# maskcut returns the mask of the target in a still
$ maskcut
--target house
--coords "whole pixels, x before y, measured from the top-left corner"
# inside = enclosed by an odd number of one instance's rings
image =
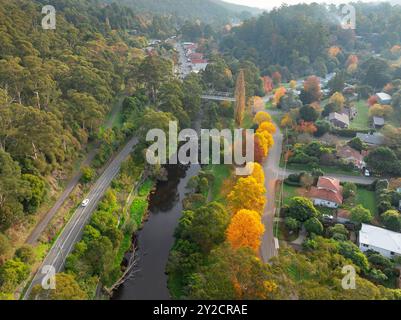
[[[312,187],[309,193],[310,198],[313,200],[314,204],[318,206],[322,206],[332,208],[338,208],[338,206],[342,204],[343,200],[342,192],[342,188],[340,185],[340,181],[337,179],[329,177],[319,177],[319,179],[316,187]]]
[[[350,123],[348,115],[343,113],[342,114],[334,112],[329,114],[329,118],[330,124],[331,122],[333,126],[341,128],[348,128]]]
[[[374,132],[375,133],[370,133],[366,134],[362,133],[357,133],[356,137],[357,137],[363,142],[369,145],[375,146],[382,145],[384,142],[384,137],[382,134]]]
[[[368,250],[373,250],[388,258],[393,258],[397,256],[401,256],[401,233],[396,232],[374,226],[366,224],[362,224],[362,227],[359,233],[359,248],[364,252]]]
[[[376,97],[378,98],[378,102],[381,104],[386,105],[391,104],[392,98],[389,94],[382,92],[378,93],[376,93]]]
[[[337,222],[342,223],[346,223],[350,221],[350,216],[351,214],[349,210],[339,209],[337,213],[337,217],[336,218]]]
[[[362,152],[362,153],[354,149],[347,145],[346,146],[338,147],[337,150],[337,156],[345,161],[349,163],[353,163],[355,167],[359,169],[364,169],[362,168],[366,167],[366,162],[365,164],[364,159],[367,154],[366,152]]]
[[[385,122],[384,118],[375,116],[373,118],[373,125],[375,129],[379,129],[383,127],[385,123]]]
[[[208,64],[208,61],[204,59],[192,59],[191,62],[191,68],[193,72],[197,73],[201,71],[202,70],[204,71],[206,68]]]

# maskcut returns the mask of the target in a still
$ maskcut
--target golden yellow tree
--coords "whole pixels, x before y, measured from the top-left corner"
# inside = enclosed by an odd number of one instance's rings
[[[272,120],[270,114],[265,111],[259,111],[255,116],[253,120],[254,123],[260,125],[261,123],[266,121],[271,122]]]
[[[265,179],[264,172],[262,167],[259,163],[255,162],[251,162],[247,163],[247,168],[249,171],[251,176],[255,178],[257,182],[263,185],[264,185]]]
[[[235,121],[238,127],[242,126],[242,121],[243,121],[246,104],[245,85],[245,80],[244,71],[241,69],[239,72],[236,83],[235,94],[236,103],[235,108]]]
[[[259,183],[253,176],[249,176],[245,178],[239,178],[236,184],[233,189],[228,196],[228,204],[230,209],[234,212],[236,212],[242,209],[254,210],[262,215],[266,202],[265,194],[266,190],[263,185]]]
[[[289,128],[293,127],[295,123],[290,114],[291,113],[286,113],[281,120],[280,127],[285,128]]]
[[[227,229],[226,233],[228,241],[235,250],[241,247],[248,247],[253,249],[256,253],[260,246],[261,238],[265,230],[264,226],[257,211],[242,209],[237,212],[233,217]]]
[[[276,131],[276,127],[273,123],[269,121],[265,121],[260,124],[258,130],[257,128],[257,132],[261,132],[266,131],[271,134],[274,134]]]
[[[294,90],[295,89],[297,85],[297,81],[295,80],[291,80],[289,84],[290,88]]]
[[[343,95],[339,92],[336,92],[330,97],[329,102],[334,104],[340,111],[343,109],[345,103],[345,99]]]

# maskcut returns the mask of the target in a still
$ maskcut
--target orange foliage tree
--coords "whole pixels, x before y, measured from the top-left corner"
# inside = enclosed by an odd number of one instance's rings
[[[275,92],[273,98],[273,104],[276,105],[280,102],[280,100],[286,93],[286,89],[283,87],[279,87]]]
[[[267,76],[265,76],[261,79],[263,80],[264,90],[266,94],[271,92],[273,89],[273,82],[271,78]]]
[[[241,247],[248,247],[256,252],[259,248],[262,234],[264,233],[265,229],[261,221],[260,216],[257,211],[242,209],[237,212],[233,217],[227,229],[226,233],[228,241],[235,250]]]
[[[262,215],[266,202],[265,194],[266,190],[263,185],[259,183],[253,176],[249,176],[245,178],[239,178],[232,191],[228,195],[228,205],[231,211],[235,213],[242,209],[254,210]]]
[[[282,78],[282,76],[280,72],[276,71],[274,73],[273,71],[272,78],[273,82],[276,86],[281,84]]]
[[[312,134],[316,132],[317,130],[317,129],[313,122],[307,122],[302,120],[296,127],[296,131],[300,133],[307,133]]]

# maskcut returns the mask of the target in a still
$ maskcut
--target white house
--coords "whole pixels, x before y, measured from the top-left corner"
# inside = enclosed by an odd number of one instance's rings
[[[380,93],[376,93],[377,98],[379,103],[385,105],[391,104],[392,98],[389,94],[382,92],[378,92]]]
[[[340,185],[340,181],[337,179],[329,177],[319,177],[319,179],[316,187],[312,187],[309,192],[309,196],[313,201],[315,205],[320,206],[332,208],[338,208],[342,204],[343,200],[342,192],[342,188]]]
[[[362,224],[362,227],[359,233],[359,248],[364,252],[368,250],[373,250],[388,258],[392,258],[397,256],[401,256],[401,233],[396,232],[374,226],[366,224]]]

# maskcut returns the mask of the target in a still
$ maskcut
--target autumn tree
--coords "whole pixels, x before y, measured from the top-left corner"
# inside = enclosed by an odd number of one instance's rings
[[[272,79],[268,76],[264,76],[262,79],[265,93],[266,94],[270,93],[273,89],[273,83]]]
[[[277,106],[279,103],[281,99],[286,93],[286,89],[284,87],[280,87],[278,88],[277,88],[274,94],[273,99],[273,104]]]
[[[300,97],[301,101],[305,104],[309,104],[316,101],[320,101],[320,100],[322,96],[320,82],[319,78],[315,76],[309,76],[304,82],[304,88],[301,93]]]
[[[237,249],[241,247],[248,247],[252,249],[256,252],[259,248],[261,240],[261,237],[264,231],[264,227],[261,222],[260,215],[256,211],[248,210],[243,209],[237,212],[233,217],[227,229],[227,239],[233,248]]]
[[[270,114],[264,111],[259,111],[255,116],[253,120],[254,123],[259,125],[263,122],[271,122],[272,120]]]
[[[264,186],[257,181],[254,177],[250,176],[245,178],[239,178],[233,189],[229,194],[227,199],[228,199],[229,208],[235,213],[242,209],[255,210],[261,215],[266,203],[265,190]]]
[[[246,99],[245,86],[245,82],[244,71],[241,69],[238,75],[235,90],[235,97],[236,101],[235,110],[235,122],[239,128],[242,124],[243,119],[245,110]]]
[[[65,273],[59,273],[55,276],[56,278],[56,290],[47,290],[43,289],[40,285],[35,286],[32,291],[30,295],[31,299],[50,300],[87,300],[88,298],[87,294],[82,289],[77,282],[73,275]]]
[[[337,110],[342,111],[345,103],[345,99],[343,95],[339,92],[336,92],[330,97],[329,102],[334,104],[335,105]]]
[[[269,266],[258,259],[250,248],[239,248],[237,251],[227,244],[219,247],[210,253],[209,264],[200,268],[191,278],[188,289],[190,299],[223,299],[221,300],[244,299],[273,299],[280,291],[275,283],[271,278],[272,276]]]

